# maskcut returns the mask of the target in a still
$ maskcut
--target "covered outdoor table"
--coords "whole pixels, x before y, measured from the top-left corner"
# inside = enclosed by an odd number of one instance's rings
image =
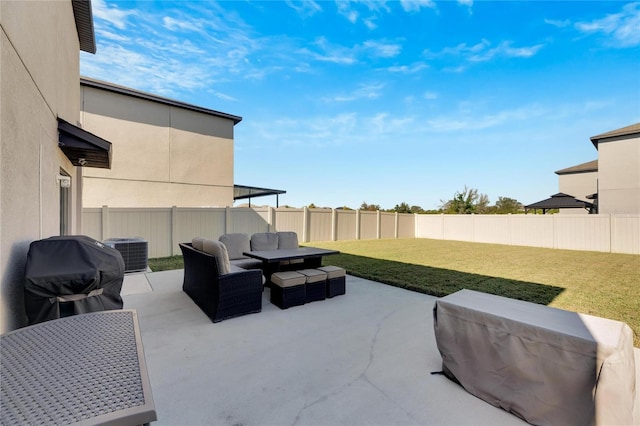
[[[637,391],[632,329],[622,322],[562,310],[536,304],[468,290],[462,290],[436,301],[434,308],[434,327],[437,346],[442,356],[444,374],[461,384],[467,391],[493,405],[515,414],[531,424],[542,425],[633,425],[634,400]]]
[[[77,236],[58,236],[32,242],[29,249],[26,266],[24,290],[26,311],[29,321],[29,325],[74,314],[121,309],[123,304],[120,294],[124,277],[124,261],[119,251],[89,237],[81,235]]]

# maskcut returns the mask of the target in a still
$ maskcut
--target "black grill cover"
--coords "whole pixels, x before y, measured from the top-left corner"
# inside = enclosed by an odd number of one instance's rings
[[[28,252],[25,277],[25,303],[29,324],[33,324],[70,315],[123,308],[123,303],[120,293],[124,277],[124,261],[119,251],[89,237],[81,236],[59,236],[32,242]]]

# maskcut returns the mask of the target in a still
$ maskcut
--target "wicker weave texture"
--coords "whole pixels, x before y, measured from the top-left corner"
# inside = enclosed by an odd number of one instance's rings
[[[272,286],[271,291],[270,302],[282,309],[286,309],[290,307],[304,305],[306,302],[306,285],[304,284],[290,287],[280,287],[276,285]]]
[[[194,249],[191,244],[184,244],[179,244],[182,251],[185,264],[183,289],[213,322],[218,322],[235,317],[247,314],[261,312],[262,308],[262,296],[263,288],[261,270],[247,270],[220,275],[218,269],[216,259],[213,255]]]
[[[137,326],[133,311],[124,310],[84,314],[46,322],[9,333],[0,337],[2,352],[0,363],[1,391],[1,408],[0,423],[4,425],[35,424],[70,424],[91,420],[98,422],[117,419],[119,412],[131,415],[138,408],[149,409],[148,415],[136,419],[148,422],[155,420],[156,416],[149,390],[147,400],[144,393],[147,380],[142,351],[138,345]]]

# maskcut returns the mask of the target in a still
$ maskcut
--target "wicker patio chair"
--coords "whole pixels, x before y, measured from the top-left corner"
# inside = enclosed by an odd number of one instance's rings
[[[262,307],[263,280],[262,271],[258,269],[244,270],[240,268],[230,267],[229,261],[225,246],[218,241],[205,240],[204,247],[208,252],[195,249],[191,243],[179,243],[184,260],[184,274],[183,289],[213,322],[218,322],[231,318],[261,311]]]

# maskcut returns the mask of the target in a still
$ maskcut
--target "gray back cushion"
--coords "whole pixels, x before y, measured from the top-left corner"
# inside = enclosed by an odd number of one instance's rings
[[[278,249],[278,237],[276,233],[256,233],[251,236],[250,245],[252,250],[274,250]]]
[[[228,255],[230,260],[243,259],[247,258],[243,253],[251,250],[250,245],[250,238],[248,234],[242,233],[231,233],[227,234],[224,234],[219,237],[219,241],[223,243],[227,247]]]
[[[224,275],[229,273],[231,268],[229,259],[225,245],[218,241],[206,239],[203,242],[203,251],[212,255],[215,256],[219,274]]]
[[[283,231],[281,232],[277,232],[278,238],[278,249],[294,249],[299,247],[298,238],[296,232],[288,231]]]

